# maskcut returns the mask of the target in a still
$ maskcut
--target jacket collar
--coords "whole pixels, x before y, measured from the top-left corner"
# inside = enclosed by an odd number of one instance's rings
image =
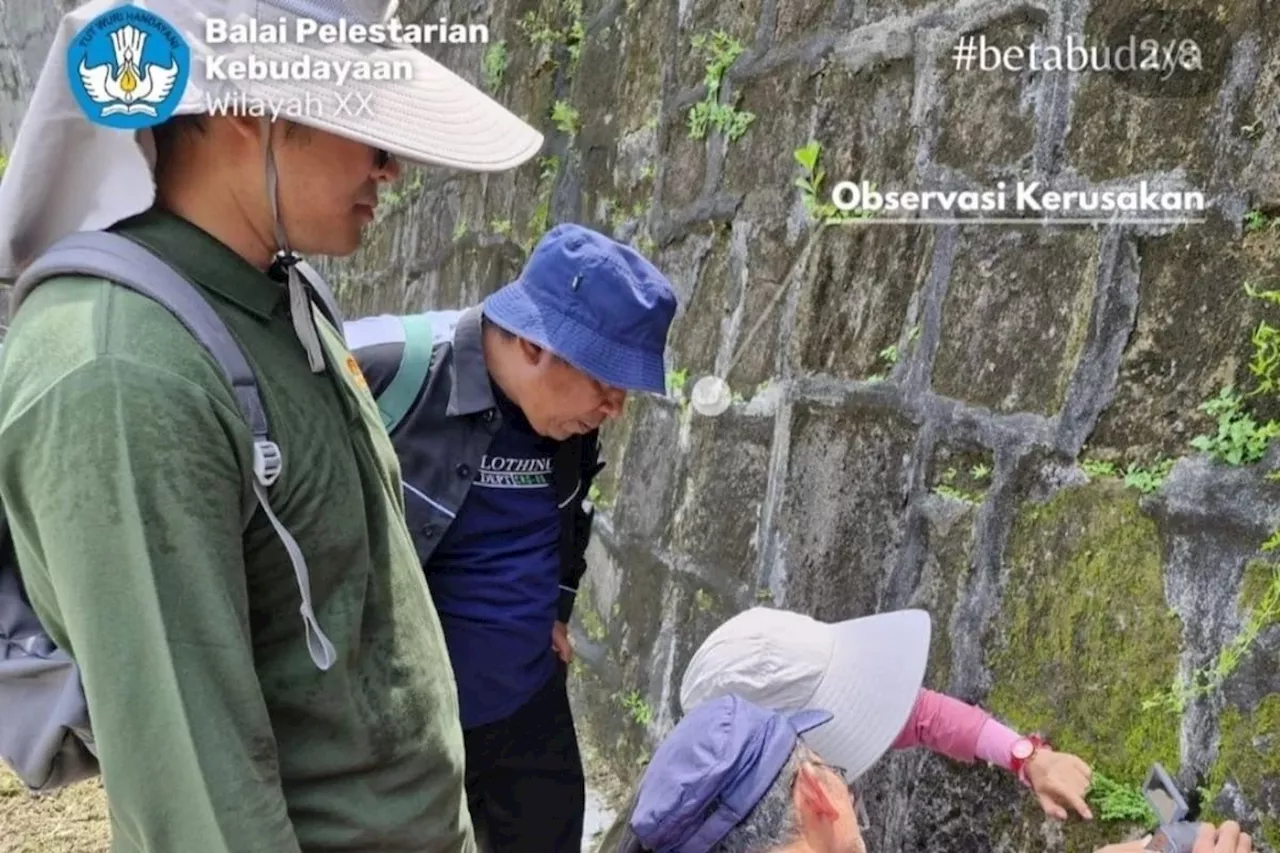
[[[451,384],[451,388],[447,411],[448,416],[469,415],[495,408],[496,404],[493,396],[490,377],[485,363],[482,341],[482,306],[476,305],[464,311],[458,320],[454,335]]]

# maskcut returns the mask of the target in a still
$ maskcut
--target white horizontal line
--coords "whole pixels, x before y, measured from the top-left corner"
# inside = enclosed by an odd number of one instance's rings
[[[1037,219],[1012,217],[1004,218],[891,218],[869,217],[830,224],[851,225],[876,224],[880,225],[897,224],[920,225],[972,225],[976,224],[999,225],[1032,225],[1039,226],[1062,225],[1141,225],[1204,224],[1205,219],[1152,218],[1143,219],[1073,218],[1051,219]]]

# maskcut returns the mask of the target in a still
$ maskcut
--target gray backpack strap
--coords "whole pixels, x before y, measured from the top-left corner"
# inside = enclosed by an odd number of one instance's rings
[[[270,439],[266,414],[253,371],[224,323],[198,290],[168,264],[137,243],[111,232],[95,231],[75,233],[59,241],[22,273],[14,287],[12,313],[16,314],[22,301],[39,282],[58,275],[91,275],[111,280],[158,302],[168,309],[211,354],[232,386],[239,405],[252,431],[254,442],[254,494],[284,544],[292,562],[301,596],[301,607],[308,647],[313,661],[322,671],[332,667],[337,651],[321,629],[313,611],[308,567],[298,544],[270,507],[266,488],[277,480],[283,464],[280,448]]]
[[[304,260],[299,259],[295,262],[295,267],[309,285],[320,304],[321,309],[335,329],[339,337],[343,337],[344,318],[338,304],[335,296],[328,284],[315,268]]]

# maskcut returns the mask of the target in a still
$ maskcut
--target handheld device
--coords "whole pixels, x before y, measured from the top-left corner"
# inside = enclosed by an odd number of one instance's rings
[[[1191,853],[1199,831],[1199,824],[1186,820],[1189,810],[1186,800],[1162,765],[1157,762],[1152,767],[1144,786],[1144,796],[1158,817],[1159,824],[1145,850],[1166,853]]]

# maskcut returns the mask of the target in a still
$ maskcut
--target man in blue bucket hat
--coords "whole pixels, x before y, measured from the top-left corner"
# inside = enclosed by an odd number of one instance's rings
[[[557,225],[540,240],[517,279],[468,309],[361,318],[344,326],[349,345],[374,395],[402,465],[407,519],[442,623],[458,689],[466,755],[468,799],[473,820],[493,853],[579,853],[585,808],[583,771],[566,690],[567,665],[573,657],[567,631],[593,517],[582,502],[603,464],[598,461],[599,427],[621,413],[627,392],[666,393],[665,342],[677,308],[669,281],[636,250],[576,224]]]

